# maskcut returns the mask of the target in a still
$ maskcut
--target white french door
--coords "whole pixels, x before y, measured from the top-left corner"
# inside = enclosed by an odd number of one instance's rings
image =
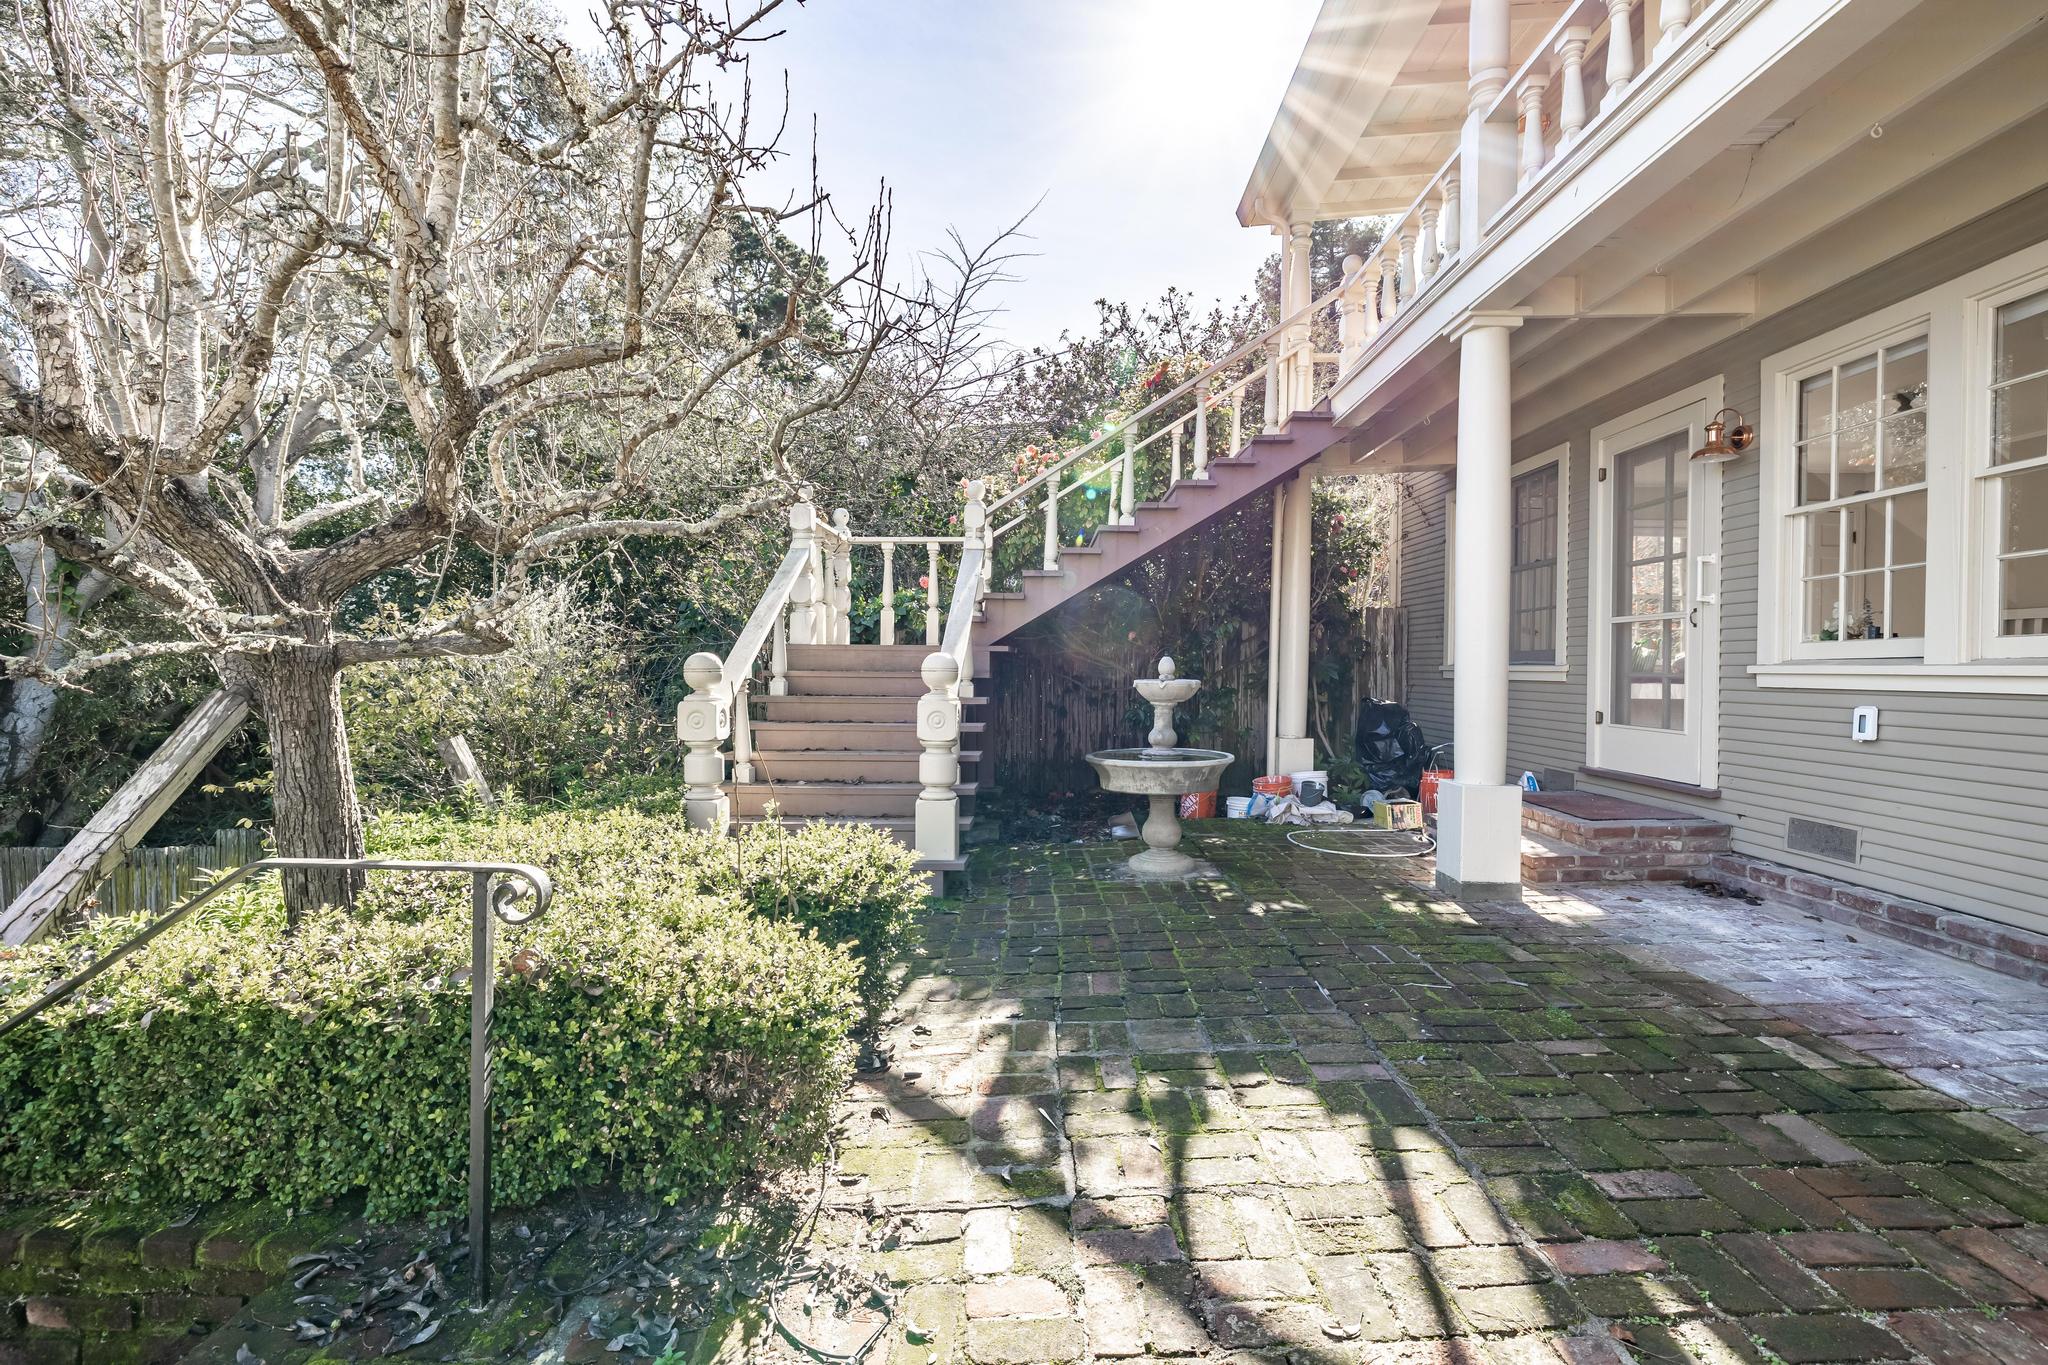
[[[1690,459],[1703,442],[1705,422],[1720,402],[1717,380],[1596,429],[1592,446],[1596,467],[1588,751],[1592,766],[1692,786],[1713,785],[1717,694],[1720,489],[1720,464]]]

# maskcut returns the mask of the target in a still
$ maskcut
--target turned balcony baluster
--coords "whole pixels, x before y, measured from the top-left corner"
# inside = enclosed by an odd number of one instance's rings
[[[878,626],[878,642],[883,645],[893,645],[895,641],[896,615],[895,604],[894,555],[895,545],[893,541],[885,541],[881,547],[882,558],[881,575],[881,605]]]
[[[942,624],[940,602],[940,547],[937,541],[928,541],[926,546],[928,566],[926,580],[926,643],[928,647],[935,647],[941,642]]]
[[[1659,10],[1659,22],[1662,34],[1654,51],[1654,60],[1664,60],[1682,42],[1691,16],[1691,6],[1689,0],[1662,0]]]
[[[1583,127],[1587,118],[1585,79],[1583,65],[1585,51],[1591,37],[1591,29],[1581,26],[1573,26],[1562,30],[1554,50],[1560,90],[1559,136],[1557,150],[1560,155],[1572,146]]]
[[[1447,268],[1457,257],[1461,244],[1460,205],[1461,201],[1460,178],[1456,167],[1452,167],[1449,173],[1444,177],[1441,189],[1442,208],[1441,213],[1441,240],[1442,268]]]
[[[1416,274],[1419,288],[1426,285],[1437,272],[1437,208],[1426,202],[1419,209],[1420,230]]]
[[[851,583],[851,556],[852,542],[848,508],[837,508],[833,514],[833,528],[837,538],[830,557],[831,611],[831,637],[829,644],[844,645],[850,643]]]
[[[1516,93],[1520,112],[1520,153],[1518,163],[1518,185],[1525,188],[1540,174],[1545,163],[1545,116],[1542,106],[1549,82],[1546,74],[1530,71]]]
[[[1632,26],[1632,11],[1634,0],[1607,0],[1609,24],[1605,73],[1606,87],[1601,103],[1603,113],[1621,102],[1636,74],[1636,65]]]

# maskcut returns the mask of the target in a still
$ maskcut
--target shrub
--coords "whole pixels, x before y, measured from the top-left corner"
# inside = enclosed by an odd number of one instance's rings
[[[587,781],[645,769],[662,761],[674,746],[660,739],[660,721],[635,690],[623,633],[558,588],[528,601],[511,623],[512,645],[501,654],[358,666],[343,673],[343,705],[361,794],[372,806],[454,797],[457,789],[438,756],[435,741],[451,734],[464,734],[494,790],[536,803],[572,795]]]
[[[690,834],[677,817],[620,810],[561,812],[522,822],[410,817],[378,821],[372,841],[380,856],[509,858],[547,866],[558,899],[544,920],[499,936],[495,1198],[523,1203],[573,1185],[612,1180],[675,1192],[816,1152],[849,1069],[865,968],[814,929],[866,944],[900,943],[913,901],[908,860],[852,832],[818,827],[781,838],[774,875],[741,873],[769,849]],[[292,1205],[362,1189],[375,1217],[451,1209],[461,1203],[466,1133],[468,898],[463,878],[379,873],[354,909],[310,916],[288,940],[274,882],[231,893],[44,1018],[0,1041],[0,1186],[17,1191],[115,1184],[136,1195],[186,1201],[262,1196]],[[38,988],[59,964],[134,927],[102,922],[80,938],[0,956],[0,1004]],[[781,907],[764,914],[772,885]]]

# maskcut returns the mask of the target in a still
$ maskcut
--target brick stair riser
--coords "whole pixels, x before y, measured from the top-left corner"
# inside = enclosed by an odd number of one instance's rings
[[[1730,848],[1730,830],[1724,826],[1673,825],[1603,825],[1554,820],[1530,813],[1524,813],[1523,829],[1545,838],[1578,846],[1619,853],[1652,852],[1724,852]]]
[[[1713,855],[1707,852],[1651,853],[1570,855],[1524,854],[1522,864],[1523,881],[1540,884],[1567,882],[1648,881],[1676,881],[1699,876],[1712,865]]]

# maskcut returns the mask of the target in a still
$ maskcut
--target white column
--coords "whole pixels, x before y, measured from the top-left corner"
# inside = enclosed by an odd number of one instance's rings
[[[1511,436],[1510,335],[1521,319],[1513,314],[1474,314],[1446,334],[1460,346],[1457,452],[1458,528],[1454,550],[1457,599],[1454,628],[1454,779],[1439,790],[1438,888],[1472,899],[1507,899],[1519,896],[1520,788],[1506,783],[1509,633]]]
[[[1315,767],[1315,746],[1308,733],[1309,689],[1311,528],[1313,472],[1304,470],[1292,479],[1285,506],[1280,577],[1279,687],[1274,771],[1286,773]]]
[[[1271,517],[1268,602],[1269,611],[1267,639],[1268,657],[1263,759],[1265,774],[1279,772],[1277,749],[1278,719],[1277,706],[1282,655],[1281,634],[1281,587],[1288,487],[1285,482],[1275,482],[1271,489],[1272,508]]]
[[[1514,153],[1511,128],[1487,122],[1486,114],[1505,87],[1510,73],[1509,0],[1471,0],[1468,17],[1468,99],[1466,119],[1461,134],[1458,173],[1462,183],[1459,196],[1461,217],[1456,239],[1467,252],[1479,245],[1485,222],[1511,193],[1514,185]]]
[[[1560,153],[1570,147],[1582,129],[1587,116],[1583,59],[1591,34],[1590,28],[1572,25],[1562,32],[1554,49],[1560,92],[1560,131],[1558,149]]]

